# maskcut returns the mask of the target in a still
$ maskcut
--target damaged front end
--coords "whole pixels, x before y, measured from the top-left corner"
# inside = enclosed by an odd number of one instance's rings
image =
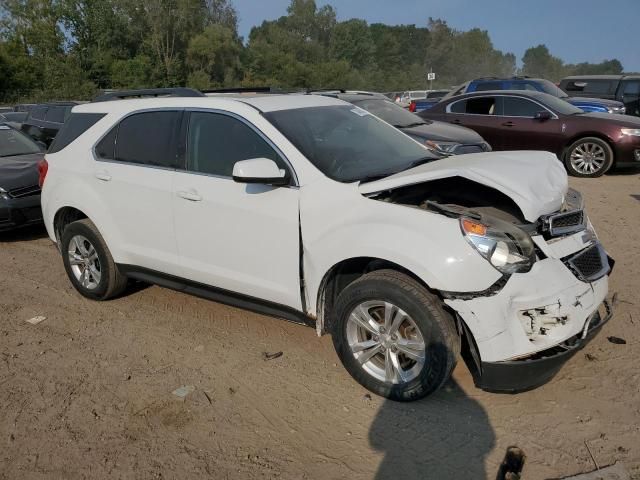
[[[415,184],[377,193],[374,198],[424,209],[433,213],[459,219],[462,233],[471,245],[503,276],[482,292],[441,292],[447,305],[457,314],[467,349],[466,359],[477,385],[485,390],[514,392],[534,388],[550,380],[567,360],[588,342],[611,317],[613,304],[606,300],[608,292],[608,277],[614,262],[608,257],[585,213],[581,195],[572,189],[565,190],[562,203],[551,213],[545,213],[534,219],[525,215],[515,200],[504,193],[465,178],[451,177],[420,185]]]

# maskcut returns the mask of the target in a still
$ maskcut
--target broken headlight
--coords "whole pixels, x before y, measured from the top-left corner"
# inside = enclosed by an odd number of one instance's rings
[[[461,229],[467,240],[474,248],[498,270],[502,273],[509,274],[529,271],[535,259],[535,251],[533,242],[528,234],[519,228],[507,222],[493,218],[483,217],[479,220],[464,217],[460,218]]]

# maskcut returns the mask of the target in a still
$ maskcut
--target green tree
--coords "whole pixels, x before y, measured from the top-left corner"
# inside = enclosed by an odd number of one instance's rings
[[[332,58],[338,60],[344,60],[353,67],[357,69],[361,69],[372,68],[375,63],[375,55],[376,49],[368,25],[365,20],[353,19],[348,21],[336,24],[332,31],[329,44],[329,50]]]
[[[545,78],[554,81],[559,81],[565,74],[564,64],[560,58],[553,56],[545,45],[543,44],[527,49],[522,59],[523,63],[522,72],[525,75]]]
[[[205,28],[202,33],[191,38],[187,50],[187,65],[191,72],[197,72],[196,76],[191,77],[190,84],[203,85],[204,78],[203,74],[209,78],[206,87],[226,85],[230,86],[239,80],[241,70],[240,57],[242,46],[234,32],[227,27],[220,24],[211,24]]]

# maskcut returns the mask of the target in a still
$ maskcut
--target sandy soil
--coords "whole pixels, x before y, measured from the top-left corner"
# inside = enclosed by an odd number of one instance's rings
[[[614,318],[586,349],[571,360],[551,383],[531,392],[515,395],[489,394],[476,389],[464,364],[460,364],[446,388],[431,398],[410,404],[396,404],[367,394],[340,366],[329,337],[316,338],[314,330],[156,287],[139,288],[120,299],[96,304],[78,296],[67,281],[60,257],[41,229],[0,236],[0,479],[79,478],[204,478],[235,479],[286,478],[471,479],[494,478],[507,446],[518,445],[526,452],[525,480],[554,478],[594,469],[586,444],[601,467],[619,460],[640,479],[640,298],[638,291],[640,272],[640,175],[628,172],[594,180],[570,181],[585,193],[592,221],[617,264],[611,280],[611,290],[619,292],[620,304]],[[196,389],[182,400],[170,392],[189,384]],[[285,352],[281,357],[266,362],[262,352]],[[606,341],[611,334],[626,339],[626,346]],[[25,321],[39,314],[47,318],[35,326]]]

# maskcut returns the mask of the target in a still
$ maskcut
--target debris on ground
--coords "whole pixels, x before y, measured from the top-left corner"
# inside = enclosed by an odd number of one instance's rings
[[[25,321],[33,325],[36,325],[40,323],[46,319],[46,317],[44,316],[36,316]]]
[[[209,395],[207,391],[203,390],[202,391],[203,393],[210,405],[211,404],[213,403],[212,400],[211,396]]]
[[[497,476],[497,480],[520,480],[526,457],[523,451],[517,446],[508,447],[503,460],[499,468]]]
[[[625,339],[618,337],[614,336],[610,336],[606,339],[611,343],[621,345],[625,344],[627,343]]]
[[[197,346],[196,346],[194,350],[197,352],[203,352],[204,350],[204,345],[199,345]]]
[[[367,392],[364,396],[364,399],[368,401],[371,401],[372,400],[372,396],[368,393]]]
[[[560,480],[630,480],[631,478],[629,473],[622,464],[617,463],[612,465],[594,470],[595,471],[568,477],[564,477]]]
[[[274,353],[264,352],[262,354],[263,360],[267,361],[275,359],[281,357],[283,354],[282,350]]]
[[[599,359],[596,356],[589,353],[585,353],[585,358],[589,361],[596,361]]]
[[[195,386],[189,385],[185,386],[182,386],[173,391],[172,394],[180,398],[184,398],[195,390]]]

